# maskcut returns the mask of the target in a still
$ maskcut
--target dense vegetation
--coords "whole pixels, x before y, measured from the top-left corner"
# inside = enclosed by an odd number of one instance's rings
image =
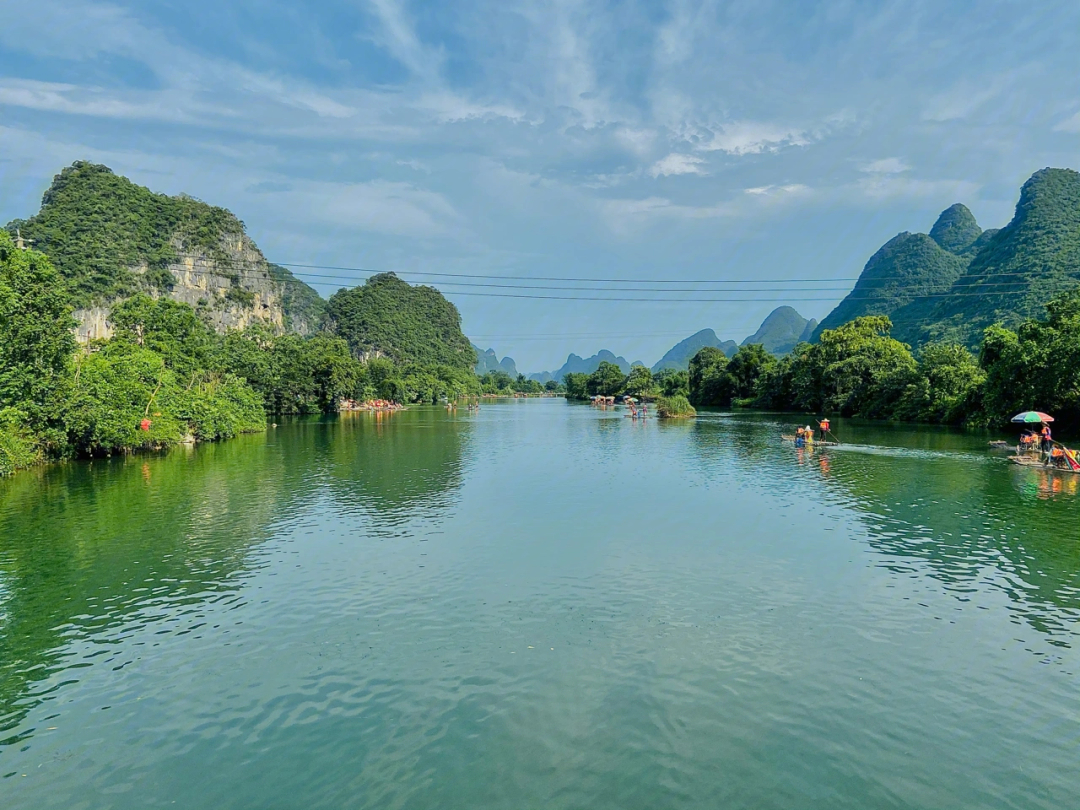
[[[216,272],[233,283],[221,302],[250,308],[255,295],[243,285],[233,255],[226,252],[226,243],[244,244],[253,251],[255,266],[263,269],[268,286],[279,290],[286,322],[301,331],[313,331],[321,323],[323,303],[316,292],[286,269],[266,264],[252,243],[244,237],[244,224],[227,210],[184,195],[173,197],[153,192],[114,173],[106,166],[80,161],[60,171],[43,197],[40,211],[30,219],[13,221],[5,228],[13,235],[18,231],[53,262],[66,283],[73,307],[80,308],[127,298],[141,291],[164,295],[173,290],[178,280],[171,270],[185,253],[205,256],[216,264]]]
[[[445,366],[472,372],[477,362],[476,352],[461,330],[461,319],[457,309],[434,288],[425,286],[411,286],[390,272],[371,276],[363,286],[340,290],[329,299],[327,310],[333,331],[344,338],[356,358],[386,357],[398,363],[415,363],[431,366]]]
[[[986,329],[978,358],[960,343],[927,343],[916,352],[890,335],[892,324],[887,316],[865,316],[823,333],[816,344],[802,343],[787,357],[776,359],[757,346],[743,346],[730,361],[720,352],[706,347],[691,361],[689,376],[690,399],[693,404],[726,407],[738,405],[835,415],[960,424],[1003,424],[1019,410],[1037,409],[1051,412],[1066,426],[1080,426],[1080,289],[1073,289],[1050,301],[1046,320],[1028,320],[1015,332],[999,325]]]
[[[681,395],[667,397],[660,397],[656,403],[656,414],[662,418],[669,418],[690,417],[696,415],[696,411],[687,398]]]
[[[317,331],[323,324],[326,313],[326,303],[313,288],[296,278],[291,271],[284,267],[274,264],[267,264],[268,274],[277,282],[281,290],[282,306],[285,314],[286,328],[303,333]]]
[[[670,397],[687,396],[689,392],[688,372],[666,369],[656,374],[645,366],[633,366],[627,375],[614,363],[602,362],[592,374],[570,373],[563,379],[566,398],[573,400],[586,400],[594,396],[615,396],[626,395],[646,400]]]
[[[344,339],[326,332],[306,337],[293,333],[278,334],[263,324],[219,335],[188,305],[139,293],[114,306],[111,316],[114,338],[77,348],[72,330],[71,304],[59,274],[44,253],[17,249],[7,232],[0,232],[0,474],[52,457],[111,454],[141,448],[161,447],[183,441],[208,441],[265,428],[267,413],[298,414],[336,411],[341,399],[382,399],[409,402],[434,402],[441,398],[480,393],[481,384],[470,367],[395,361],[382,357],[358,360]]]
[[[977,350],[986,328],[997,323],[1013,329],[1026,319],[1038,318],[1051,298],[1080,284],[1080,174],[1072,170],[1047,168],[1035,173],[1023,186],[1013,219],[1004,229],[982,231],[967,208],[956,203],[940,215],[929,235],[902,233],[888,242],[868,262],[853,290],[821,323],[817,335],[865,315],[888,315],[893,325],[893,336],[916,347],[941,342],[959,343]]]
[[[886,315],[907,320],[918,320],[921,309],[915,306],[902,316],[896,315],[899,310],[922,300],[936,301],[934,297],[947,292],[965,269],[967,260],[945,250],[935,241],[925,234],[902,233],[889,241],[870,258],[851,292],[818,326],[817,335],[865,315]]]
[[[995,323],[1015,328],[1023,320],[1038,317],[1050,299],[1080,282],[1080,173],[1071,170],[1046,168],[1036,173],[1023,185],[1013,220],[985,243],[947,295],[935,304],[918,334],[903,335],[916,341],[950,339],[976,346],[985,328]]]
[[[167,289],[174,281],[166,267],[179,259],[175,248],[209,253],[217,249],[223,236],[242,234],[243,224],[228,211],[185,196],[171,197],[154,193],[119,176],[105,166],[79,161],[61,171],[43,197],[41,212],[27,220],[10,223],[7,230],[20,229],[23,236],[34,240],[34,247],[46,254],[70,285],[73,305],[80,306],[130,295],[142,288]],[[143,277],[133,272],[132,268],[144,264],[150,269]]]
[[[518,394],[534,395],[563,393],[564,389],[563,385],[552,379],[542,384],[539,380],[527,378],[521,373],[513,376],[502,370],[487,371],[481,376],[479,381],[482,393],[490,395],[511,396]]]

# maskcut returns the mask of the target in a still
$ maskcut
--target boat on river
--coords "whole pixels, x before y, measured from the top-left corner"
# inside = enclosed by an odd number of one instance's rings
[[[814,439],[816,440],[806,442],[806,446],[839,446],[840,442],[836,441],[823,441]],[[794,435],[781,435],[781,440],[786,441],[795,442],[797,437]]]
[[[1056,472],[1072,474],[1080,474],[1080,464],[1074,460],[1071,465],[1069,459],[1060,456],[1060,464],[1056,459],[1048,465],[1042,455],[1022,454],[1010,456],[1009,461],[1020,466],[1040,469],[1049,472]]]

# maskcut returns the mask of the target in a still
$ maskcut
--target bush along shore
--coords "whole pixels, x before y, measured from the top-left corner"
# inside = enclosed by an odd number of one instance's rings
[[[7,233],[0,230],[0,475],[53,459],[109,455],[143,449],[159,449],[183,442],[218,440],[265,429],[268,414],[334,413],[342,400],[416,402],[481,393],[480,381],[471,370],[475,356],[464,356],[454,365],[375,356],[360,361],[346,338],[322,331],[311,336],[276,332],[263,323],[218,335],[190,305],[139,293],[115,305],[110,314],[114,336],[80,345],[75,340],[70,293],[64,279],[42,252],[19,249]],[[379,306],[394,307],[394,301],[380,301]]]

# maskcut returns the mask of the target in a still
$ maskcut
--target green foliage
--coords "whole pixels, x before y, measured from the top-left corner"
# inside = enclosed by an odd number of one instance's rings
[[[268,412],[286,414],[327,413],[336,411],[342,398],[366,399],[374,394],[367,368],[353,358],[345,341],[340,338],[322,334],[307,338],[293,333],[276,334],[264,326],[256,325],[242,332],[234,331],[226,335],[219,350],[216,367],[230,371],[246,381],[260,395]]]
[[[138,294],[112,308],[110,320],[114,328],[114,341],[147,348],[161,355],[169,366],[183,376],[199,369],[214,367],[218,337],[198,316],[190,306],[167,299],[154,299],[145,294]]]
[[[266,416],[256,394],[235,376],[197,373],[189,380],[182,380],[160,354],[145,348],[113,341],[100,350],[82,358],[65,407],[64,419],[72,449],[80,454],[107,455],[139,448],[163,447],[179,442],[186,436],[203,440],[214,440],[263,429]],[[149,430],[141,429],[142,420],[149,420]]]
[[[239,236],[244,225],[228,211],[185,196],[173,197],[153,193],[100,165],[79,161],[58,174],[44,196],[40,213],[18,224],[24,236],[35,240],[35,247],[48,255],[67,281],[74,306],[85,306],[95,302],[129,296],[143,287],[166,289],[175,281],[161,271],[178,260],[177,249],[215,256],[225,236]],[[144,264],[151,272],[141,278],[130,269]]]
[[[625,387],[625,393],[635,397],[645,397],[654,395],[657,391],[657,387],[652,374],[649,368],[642,366],[633,366],[626,380]]]
[[[285,313],[287,328],[304,334],[312,333],[322,329],[326,316],[326,303],[314,289],[300,280],[287,268],[272,263],[267,266],[268,273],[278,284],[281,291],[282,307]]]
[[[985,333],[979,362],[987,374],[984,401],[987,414],[994,422],[1004,422],[1017,412],[1024,410],[1040,410],[1049,412],[1066,424],[1080,425],[1080,289],[1060,294],[1047,304],[1047,319],[1025,321],[1016,332],[997,326],[989,327]]]
[[[971,352],[959,344],[928,344],[920,350],[917,368],[906,386],[892,415],[896,418],[912,421],[943,423],[975,422],[981,420],[982,396],[986,375]]]
[[[726,394],[726,381],[725,374],[728,358],[718,347],[704,347],[689,362],[688,375],[689,401],[696,405],[709,405],[722,402]]]
[[[1080,280],[1080,173],[1071,170],[1046,168],[1035,173],[1023,186],[1014,216],[1008,225],[988,240],[950,291],[950,295],[940,300],[929,314],[928,321],[919,336],[919,340],[950,339],[975,347],[985,328],[996,323],[1015,328],[1022,320],[1040,317],[1046,304],[1056,295],[1074,288]]]
[[[904,232],[893,238],[874,254],[867,263],[852,291],[819,325],[817,335],[863,316],[888,315],[898,324],[910,325],[924,317],[926,307],[935,305],[940,295],[947,292],[964,271],[968,260],[947,251],[927,235]]]
[[[820,412],[873,417],[887,416],[899,395],[914,373],[916,364],[907,346],[889,337],[891,322],[886,316],[866,316],[822,333],[817,344],[804,353],[794,369],[792,384],[794,402],[797,407]]]
[[[475,350],[461,331],[460,316],[455,306],[448,301],[434,288],[423,286],[411,286],[390,272],[373,276],[362,286],[340,290],[331,297],[326,308],[334,331],[346,340],[354,355],[360,358],[383,355],[400,364],[417,363],[430,367],[443,366],[473,370],[477,361]]]
[[[656,403],[656,410],[659,417],[664,418],[692,417],[696,415],[696,411],[687,398],[680,395],[669,397],[660,397]]]
[[[677,395],[689,397],[689,373],[685,370],[678,370],[667,368],[654,375],[654,382],[661,395],[670,397]]]
[[[65,299],[59,275],[47,258],[39,252],[18,250],[9,235],[0,231],[0,409],[16,407],[40,430],[55,426],[57,401],[62,398],[71,371],[71,359],[75,346],[71,311]]]
[[[224,298],[227,303],[244,308],[251,308],[255,302],[255,293],[234,284],[226,292]]]
[[[566,391],[566,398],[572,400],[587,400],[589,397],[588,385],[590,376],[583,373],[570,372],[564,376],[563,381]]]
[[[616,364],[606,361],[601,361],[596,371],[589,375],[586,385],[588,395],[613,396],[621,394],[627,382],[627,377]]]
[[[445,399],[453,400],[468,395],[480,394],[480,383],[472,368],[464,369],[456,366],[442,365],[429,366],[414,363],[403,366],[401,370],[401,381],[403,385],[404,395],[399,401],[433,404]]]
[[[718,356],[716,349],[704,349],[691,361],[689,377],[690,401],[697,405],[727,407],[737,400],[741,402],[751,399],[756,395],[758,379],[776,364],[776,359],[758,343],[741,346],[729,362],[726,357]]]
[[[17,470],[27,468],[41,462],[44,457],[44,450],[39,437],[28,426],[26,414],[14,408],[2,408],[0,412],[0,476],[8,475]]]

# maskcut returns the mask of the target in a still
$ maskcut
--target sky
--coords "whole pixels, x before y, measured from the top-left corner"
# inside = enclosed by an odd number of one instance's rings
[[[384,270],[440,288],[461,310],[464,331],[480,346],[514,358],[522,371],[555,370],[571,351],[586,357],[603,348],[650,365],[675,343],[703,327],[741,342],[776,305],[787,304],[819,320],[843,297],[870,254],[899,231],[928,231],[939,212],[954,202],[967,203],[983,227],[1000,227],[1010,219],[1023,180],[1044,166],[1080,167],[1080,3],[921,0],[696,2],[456,0],[452,3],[394,0],[97,2],[93,0],[0,1],[0,222],[34,214],[53,175],[76,159],[98,161],[158,192],[188,194],[236,212],[270,261],[347,269],[295,268],[324,295]]]

